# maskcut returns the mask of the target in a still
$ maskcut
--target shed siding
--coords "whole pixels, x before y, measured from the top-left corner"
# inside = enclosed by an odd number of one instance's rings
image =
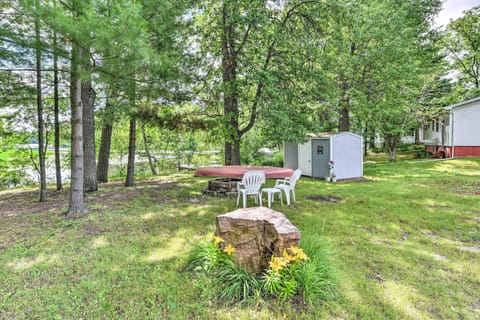
[[[342,179],[355,178],[363,176],[363,164],[362,141],[361,137],[348,133],[344,133],[332,137],[332,158],[334,161],[334,172],[338,179]]]
[[[286,142],[284,144],[284,166],[285,168],[289,168],[294,170],[298,168],[299,168],[298,163],[298,146],[296,143]]]
[[[312,153],[311,140],[309,140],[309,141],[303,144],[299,144],[298,147],[298,168],[301,169],[302,173],[307,176],[312,176],[312,170],[311,157]]]
[[[467,105],[453,110],[453,119],[454,123],[453,142],[454,146],[480,146],[480,101],[475,105]],[[455,151],[455,157],[457,154]]]

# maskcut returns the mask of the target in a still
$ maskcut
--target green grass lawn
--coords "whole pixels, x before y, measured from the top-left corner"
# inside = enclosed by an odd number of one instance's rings
[[[36,190],[17,190],[0,192],[0,319],[313,319],[480,319],[480,194],[480,157],[438,161],[404,161],[396,163],[368,163],[363,172],[368,180],[328,183],[303,177],[297,185],[297,202],[291,206],[282,206],[276,201],[273,208],[285,214],[305,235],[316,236],[326,243],[337,271],[339,291],[336,299],[317,304],[306,309],[281,301],[258,301],[254,304],[219,305],[209,291],[204,289],[205,282],[184,269],[187,256],[194,242],[210,240],[214,232],[216,216],[235,209],[235,198],[207,198],[201,194],[207,184],[208,178],[193,178],[191,173],[140,179],[135,188],[125,189],[120,181],[102,185],[100,191],[87,195],[87,206],[92,213],[83,218],[67,220],[61,215],[66,209],[66,193],[49,193],[49,203],[38,205]],[[344,199],[335,203],[312,200],[316,196],[334,196]]]

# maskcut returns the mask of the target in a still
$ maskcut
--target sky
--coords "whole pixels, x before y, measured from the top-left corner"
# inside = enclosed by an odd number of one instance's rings
[[[437,26],[446,26],[450,21],[450,19],[455,20],[463,15],[463,11],[471,9],[473,7],[480,5],[480,0],[446,0],[443,4],[443,8],[439,15],[435,21]]]

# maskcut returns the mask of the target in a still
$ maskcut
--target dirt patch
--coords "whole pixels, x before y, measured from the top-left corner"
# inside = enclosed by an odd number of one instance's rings
[[[339,197],[333,196],[324,196],[313,195],[306,198],[313,201],[324,202],[332,202],[334,203],[339,202],[343,200],[344,199]]]
[[[425,207],[429,209],[442,209],[446,210],[451,209],[451,206],[443,205],[426,205]]]
[[[350,178],[337,180],[337,182],[340,181],[344,181],[361,182],[374,182],[375,180],[363,177],[359,177],[355,178]]]
[[[459,250],[468,252],[480,254],[480,248],[478,247],[473,247],[461,246],[457,246],[457,250],[458,248]]]
[[[123,182],[112,182],[99,185],[99,191],[91,193],[87,193],[84,200],[87,210],[91,211],[104,210],[114,210],[125,206],[129,201],[139,197],[151,197],[160,203],[164,203],[172,201],[165,191],[180,187],[178,183],[153,179],[149,180],[140,181],[133,187],[124,187]],[[48,212],[64,213],[68,209],[69,197],[68,189],[59,191],[51,190],[47,190],[47,201],[43,202],[38,202],[39,196],[39,192],[37,188],[32,190],[22,190],[4,191],[0,192],[0,219],[3,218],[43,213]],[[197,200],[187,199],[192,203]]]
[[[480,312],[480,299],[478,300],[477,301],[477,302],[471,306],[471,309],[478,312],[479,310]]]
[[[434,253],[433,256],[434,259],[438,261],[447,261],[447,258],[444,256],[440,254],[436,253]]]
[[[369,274],[365,277],[369,280],[375,280],[379,282],[384,282],[385,280],[385,279],[380,273],[376,272],[373,272]]]

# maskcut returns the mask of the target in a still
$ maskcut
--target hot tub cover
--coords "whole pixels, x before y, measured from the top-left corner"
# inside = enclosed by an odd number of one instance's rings
[[[284,178],[289,177],[293,174],[294,170],[288,168],[284,168],[265,166],[249,166],[234,165],[230,166],[205,167],[201,167],[195,170],[194,176],[209,176],[230,178],[237,179],[241,179],[246,171],[251,170],[261,170],[265,172],[266,178]]]

